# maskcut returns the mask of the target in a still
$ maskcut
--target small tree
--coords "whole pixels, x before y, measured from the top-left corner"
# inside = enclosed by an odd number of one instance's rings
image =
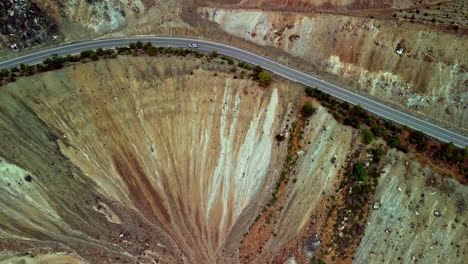
[[[315,111],[315,109],[312,104],[313,103],[307,102],[302,106],[301,112],[303,117],[309,117],[313,115]]]
[[[86,51],[82,51],[80,54],[81,57],[84,58],[88,58],[95,52],[92,50],[84,50]]]
[[[420,131],[414,131],[412,134],[411,132],[410,141],[413,144],[418,144],[424,140],[426,139],[426,137],[424,133]]]
[[[353,171],[353,175],[360,181],[367,181],[368,179],[368,173],[367,169],[364,164],[360,163],[358,163],[354,166]]]
[[[400,141],[399,137],[394,135],[390,135],[388,138],[387,142],[390,147],[393,148],[398,148],[400,145]]]
[[[136,48],[140,49],[143,48],[143,43],[141,41],[137,41],[135,45],[136,47]]]
[[[99,58],[98,54],[94,52],[92,54],[91,52],[90,59],[92,59],[93,61],[97,61]]]
[[[216,58],[220,55],[219,54],[217,51],[212,51],[210,54],[211,57]]]
[[[367,145],[371,143],[373,141],[374,137],[374,136],[370,130],[366,128],[364,130],[363,128],[362,138],[362,142]]]
[[[98,56],[102,56],[104,52],[105,51],[101,48],[96,49],[96,52],[95,52]]]
[[[451,142],[449,143],[447,143],[443,144],[440,150],[437,154],[437,158],[441,159],[448,162],[452,161],[454,148],[455,148],[453,143]]]
[[[147,42],[143,47],[144,50],[147,51],[151,48],[154,47],[151,42]]]
[[[344,119],[344,124],[347,125],[351,126],[357,129],[359,129],[360,125],[360,121],[358,117],[353,115],[349,116]]]
[[[130,49],[136,49],[136,44],[132,42],[132,43],[129,44]]]
[[[259,75],[262,71],[263,73],[263,71],[262,67],[261,67],[257,65],[257,67],[256,65],[253,69],[253,77],[254,79],[258,79],[259,77]]]
[[[5,69],[1,69],[0,72],[0,77],[4,77],[8,76],[9,72],[9,70]]]
[[[372,133],[376,136],[379,137],[383,136],[384,132],[384,128],[382,127],[378,124],[377,124],[371,128]]]
[[[258,79],[258,83],[262,86],[267,86],[272,82],[272,78],[270,74],[268,72],[264,71],[260,73],[259,72]]]

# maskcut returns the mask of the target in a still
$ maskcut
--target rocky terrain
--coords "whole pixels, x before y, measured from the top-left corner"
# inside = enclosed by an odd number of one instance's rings
[[[300,11],[323,10],[341,11],[352,10],[379,9],[386,8],[408,8],[421,5],[437,3],[441,1],[435,0],[379,0],[375,1],[363,0],[345,0],[341,1],[337,0],[276,0],[272,1],[266,0],[225,0],[223,1],[209,1],[209,3],[214,5],[220,3],[226,6],[230,5],[233,6],[241,6],[249,8],[257,8],[278,9],[290,11]]]
[[[462,50],[467,42],[466,36],[445,32],[425,30],[424,26],[417,24],[402,24],[397,22],[383,21],[368,18],[326,14],[295,14],[280,12],[267,12],[259,10],[238,10],[211,8],[200,9],[201,14],[208,19],[216,22],[229,33],[260,45],[274,47],[281,49],[294,56],[303,59],[314,71],[329,74],[349,85],[356,91],[370,95],[384,101],[437,120],[449,126],[466,130],[468,118],[466,100],[468,96],[465,81],[468,75],[466,68],[467,56]],[[449,46],[443,45],[446,41],[453,43]]]
[[[411,261],[425,263],[462,263],[466,256],[466,187],[453,180],[441,178],[438,173],[418,161],[417,156],[389,150],[380,140],[368,146],[361,144],[361,131],[340,124],[316,101],[312,101],[316,111],[307,119],[300,117],[299,110],[305,99],[302,86],[275,77],[270,87],[261,87],[254,81],[241,77],[240,68],[233,71],[218,59],[210,61],[202,58],[161,55],[157,57],[121,55],[116,58],[77,64],[62,69],[21,78],[0,88],[0,261],[11,263],[156,263],[310,263],[312,257],[331,263],[356,263],[407,263]],[[348,173],[358,163],[370,173],[358,179]],[[347,211],[350,205],[360,210]]]
[[[183,1],[177,0],[167,1],[145,0],[124,1],[120,0],[81,0],[67,1],[45,0],[2,0],[3,12],[0,17],[2,46],[0,50],[0,57],[9,58],[16,54],[10,50],[10,45],[17,43],[21,51],[30,52],[36,48],[66,42],[87,40],[96,38],[151,34],[185,36],[215,40],[247,49],[354,90],[442,125],[466,133],[467,121],[467,56],[465,50],[467,39],[467,4],[465,0],[442,1],[429,0],[369,1],[365,0],[327,1],[296,0],[292,1],[236,0],[211,1],[197,0]]]
[[[2,0],[0,3],[0,44],[3,49],[10,49],[10,46],[16,44],[18,48],[22,49],[28,47],[35,46],[39,44],[56,40],[60,33],[57,23],[49,15],[45,13],[35,4],[27,0],[20,0],[16,1],[10,0]]]

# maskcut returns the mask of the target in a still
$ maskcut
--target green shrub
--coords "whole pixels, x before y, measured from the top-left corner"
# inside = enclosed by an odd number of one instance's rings
[[[146,42],[148,43],[144,44],[143,49],[144,50],[146,51],[153,47],[154,49],[154,47],[151,42]]]
[[[32,75],[34,73],[34,69],[35,69],[33,66],[21,64],[23,65],[19,67],[23,68],[21,69],[22,71],[23,72],[28,76]]]
[[[344,119],[344,124],[347,125],[351,126],[357,129],[359,129],[360,125],[360,121],[358,117],[353,115],[351,116],[349,116]]]
[[[0,72],[0,77],[4,77],[8,76],[9,72],[9,70],[5,69],[1,69]]]
[[[436,156],[437,158],[448,162],[452,162],[454,157],[453,153],[455,148],[454,144],[451,141],[450,143],[446,143],[442,145],[441,149],[437,152]]]
[[[308,102],[304,104],[301,109],[302,116],[307,118],[308,117],[312,116],[315,112],[315,108],[313,107],[312,103]]]
[[[364,164],[362,163],[356,163],[353,169],[353,176],[360,181],[367,181],[368,179],[368,171]]]
[[[90,56],[89,58],[93,60],[93,61],[97,61],[99,58],[98,54],[93,52]]]
[[[392,148],[398,148],[400,145],[400,141],[399,137],[394,135],[390,135],[389,137],[388,135],[387,141],[388,145]]]
[[[217,58],[219,55],[220,54],[216,51],[212,51],[210,54],[211,57],[213,58]]]
[[[143,47],[143,43],[141,41],[137,41],[136,43],[136,47],[139,49],[142,49]]]
[[[360,105],[353,105],[355,106],[351,107],[350,112],[351,114],[356,116],[359,117],[367,119],[368,115],[367,111],[363,109]]]
[[[102,56],[104,54],[104,50],[101,48],[96,49],[96,52],[95,52],[98,56]]]
[[[132,49],[136,49],[136,43],[132,42],[130,43],[129,44],[129,48]]]
[[[384,135],[384,128],[381,126],[377,124],[371,128],[372,133],[376,136],[379,137],[380,137]]]
[[[373,161],[377,163],[380,162],[382,154],[383,154],[383,150],[378,146],[375,147],[370,150],[370,151],[372,155]]]
[[[260,73],[259,73],[258,77],[258,81],[259,85],[263,86],[267,86],[272,82],[272,78],[270,74],[268,72],[264,71]]]
[[[65,58],[61,57],[56,54],[53,54],[52,57],[45,59],[43,62],[46,71],[47,70],[58,69],[63,67],[63,63],[65,62]]]
[[[86,51],[82,51],[80,54],[81,57],[84,58],[90,58],[92,54],[96,53],[92,50],[84,50]]]
[[[363,128],[362,137],[362,142],[367,145],[371,143],[373,141],[374,137],[374,136],[370,130],[366,128],[364,130]]]
[[[248,70],[252,70],[252,66],[247,63],[243,62],[239,62],[237,65],[238,67]]]
[[[410,138],[410,142],[413,144],[418,144],[426,139],[427,141],[426,136],[423,132],[419,131],[414,131],[413,133],[412,131]]]
[[[259,78],[260,73],[264,72],[263,71],[262,67],[261,67],[257,65],[257,66],[254,67],[253,70],[252,76],[254,80],[258,80]]]

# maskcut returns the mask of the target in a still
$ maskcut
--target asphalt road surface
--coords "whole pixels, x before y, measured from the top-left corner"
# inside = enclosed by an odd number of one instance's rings
[[[136,37],[97,40],[79,43],[69,44],[4,61],[0,63],[0,68],[10,68],[19,66],[21,63],[33,65],[40,62],[54,54],[62,56],[68,54],[77,54],[84,50],[100,48],[112,48],[118,46],[126,46],[131,42],[141,41],[145,43],[150,42],[155,46],[163,46],[182,47],[187,48],[188,43],[196,43],[199,50],[208,51],[216,51],[221,54],[259,66],[287,79],[303,84],[303,85],[316,87],[325,92],[333,96],[348,102],[354,105],[358,104],[369,111],[381,117],[423,132],[433,137],[445,142],[451,142],[460,147],[464,147],[468,145],[468,138],[455,132],[440,127],[418,118],[345,89],[323,81],[314,77],[244,50],[218,43],[208,41],[180,38],[163,37],[141,36]]]

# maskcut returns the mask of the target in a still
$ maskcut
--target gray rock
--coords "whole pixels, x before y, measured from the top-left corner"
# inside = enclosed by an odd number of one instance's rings
[[[377,202],[374,202],[372,207],[374,210],[378,210],[381,206],[381,203],[379,201],[375,201]]]
[[[303,253],[307,256],[311,258],[315,256],[316,252],[318,249],[321,243],[320,237],[318,234],[314,234],[308,238],[304,241],[303,248]]]

